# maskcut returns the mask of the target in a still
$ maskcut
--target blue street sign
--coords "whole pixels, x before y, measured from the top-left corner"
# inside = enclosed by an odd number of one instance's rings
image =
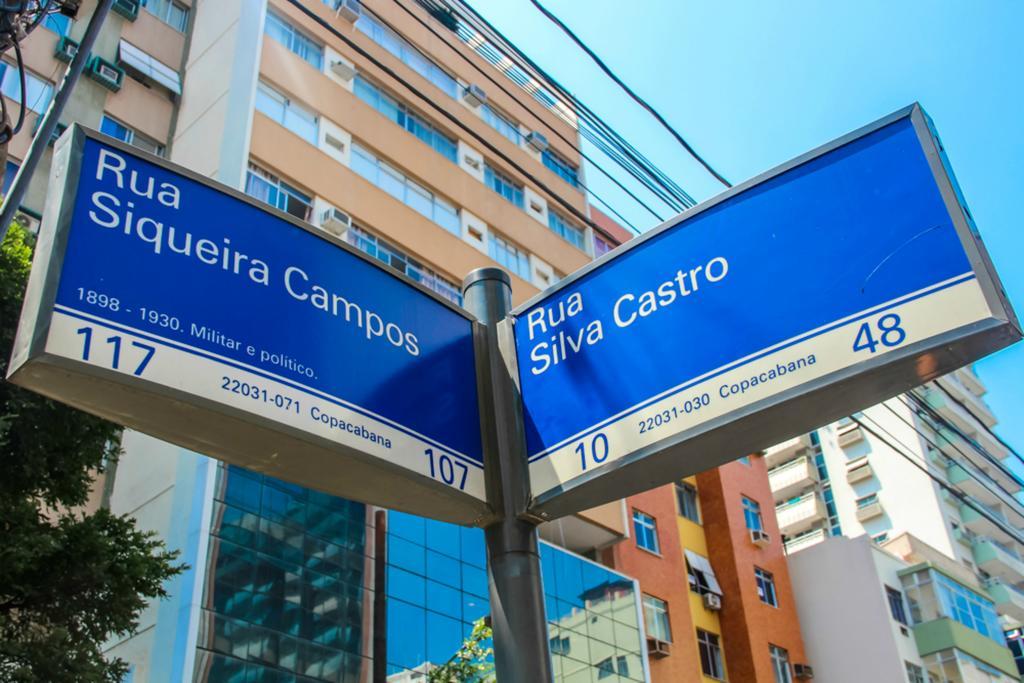
[[[79,129],[58,151],[66,191],[48,205],[11,379],[106,417],[220,458],[338,494],[471,524],[484,510],[483,466],[471,316],[335,239],[241,194]],[[271,203],[285,198],[277,186],[254,182],[259,198]]]
[[[554,516],[655,486],[736,458],[898,393],[1017,340],[1021,334],[992,270],[923,112],[916,106],[733,189],[619,249],[514,311],[514,334],[533,490],[538,511]]]

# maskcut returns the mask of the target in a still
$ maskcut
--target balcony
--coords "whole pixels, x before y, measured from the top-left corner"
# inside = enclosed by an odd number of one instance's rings
[[[820,496],[815,490],[799,497],[776,506],[776,514],[781,533],[786,536],[794,536],[809,530],[819,522],[827,520],[827,512]]]
[[[864,436],[863,432],[859,424],[852,421],[848,423],[840,423],[837,429],[837,440],[840,448],[849,448],[863,440]]]
[[[995,521],[963,502],[960,506],[960,515],[963,525],[979,536],[986,536],[1007,544],[1015,542],[1014,538],[1005,531],[1004,527],[1015,528],[1007,519],[1001,510],[981,504]],[[1018,528],[1017,532],[1024,532]]]
[[[978,417],[980,421],[988,427],[993,427],[997,421],[987,404],[982,400],[981,395],[984,391],[977,393],[967,386],[962,380],[959,373],[952,373],[939,378],[936,382],[945,389],[957,400],[965,404],[968,411]],[[949,395],[943,398],[950,399]],[[940,394],[945,393],[940,390]]]
[[[1024,622],[1024,592],[1015,586],[999,579],[993,578],[985,582],[986,591],[995,604],[997,612],[1006,615],[1019,622]]]
[[[786,554],[792,554],[798,552],[803,549],[824,541],[829,535],[825,529],[817,529],[812,531],[803,533],[793,538],[788,539],[785,543],[785,548]]]
[[[847,468],[846,477],[848,483],[853,484],[867,480],[874,477],[874,472],[867,457],[863,457],[847,462]]]
[[[786,462],[796,457],[802,449],[811,447],[807,435],[800,435],[765,449],[764,456],[766,465],[769,469]]]
[[[1024,580],[1024,562],[1017,553],[990,538],[977,537],[973,545],[974,563],[989,574],[1000,578],[1007,582],[1015,584]]]
[[[878,498],[877,494],[871,494],[855,501],[857,505],[856,514],[857,519],[862,523],[880,516],[885,512],[881,502]]]
[[[970,465],[965,466],[955,463],[951,463],[946,470],[947,481],[952,485],[957,487],[969,495],[988,505],[997,505],[1001,502],[1000,497],[993,491],[998,490],[999,484],[986,472]]]
[[[809,457],[804,456],[774,468],[768,472],[770,486],[776,501],[785,500],[802,491],[818,481],[817,469]]]

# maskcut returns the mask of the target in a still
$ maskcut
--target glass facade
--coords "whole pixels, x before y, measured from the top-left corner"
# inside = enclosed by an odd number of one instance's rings
[[[455,655],[476,620],[489,613],[483,532],[343,500],[231,466],[221,466],[218,474],[194,680],[209,683],[332,681],[338,683],[426,680],[425,672]],[[553,546],[544,544],[540,549],[556,680],[571,683],[607,678],[611,669],[620,681],[644,680],[641,634],[634,581]]]
[[[395,123],[414,135],[450,161],[457,162],[457,144],[456,140],[441,132],[422,116],[386,93],[377,86],[361,76],[356,76],[353,89],[355,95]]]
[[[323,49],[317,42],[296,29],[283,19],[274,13],[268,13],[266,18],[265,33],[273,38],[318,70],[322,69],[323,63]]]
[[[915,625],[941,618],[950,618],[1005,647],[1007,643],[993,604],[990,600],[941,573],[930,568],[924,568],[905,575],[901,577],[911,616]]]

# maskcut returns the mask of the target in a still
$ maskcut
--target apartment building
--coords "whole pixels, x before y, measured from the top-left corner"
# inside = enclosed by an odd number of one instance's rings
[[[371,6],[307,0],[323,26],[284,0],[204,2],[118,0],[61,124],[78,121],[231,185],[340,237],[389,266],[459,304],[461,278],[475,267],[500,265],[512,274],[515,301],[521,301],[625,239],[624,231],[595,209],[591,228],[573,114],[541,83],[490,57],[487,45],[466,26],[457,32],[416,3]],[[135,432],[126,432],[118,469],[103,485],[103,503],[159,533],[190,568],[167,587],[171,598],[149,606],[134,637],[109,643],[108,652],[129,661],[132,681],[230,680],[355,681],[417,680],[455,654],[474,622],[489,612],[482,533],[325,495],[215,461]],[[618,502],[549,524],[542,549],[552,654],[558,680],[649,681],[640,594],[635,579],[582,557],[627,536],[624,507]],[[42,112],[95,4],[86,2],[76,23],[58,19],[26,40],[32,112]],[[45,198],[48,162],[44,162],[24,204],[28,215],[37,217]],[[38,114],[31,114],[26,129],[9,147],[13,165],[23,157]],[[9,69],[2,93],[20,98]]]
[[[879,546],[863,535],[856,538],[831,537],[790,557],[792,579],[802,587],[797,597],[800,619],[806,634],[806,644],[822,679],[839,683],[872,680],[921,682],[980,681],[991,683],[1019,681],[1019,675],[994,606],[973,572],[907,532]]]
[[[997,421],[983,400],[985,388],[970,368],[963,368],[908,394],[902,395],[838,422],[773,447],[765,452],[779,523],[791,558],[832,536],[865,537],[888,549],[892,540],[908,533],[973,575],[977,591],[994,604],[1005,630],[1018,629],[1024,616],[1024,564],[1021,560],[1024,519],[1024,509],[1017,499],[1021,480],[1009,464],[1016,456],[991,431]]]

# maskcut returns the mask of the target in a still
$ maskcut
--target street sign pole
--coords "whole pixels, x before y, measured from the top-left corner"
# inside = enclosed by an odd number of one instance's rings
[[[515,353],[510,327],[502,323],[511,309],[511,283],[508,275],[499,268],[480,268],[470,273],[463,281],[464,307],[477,317],[478,378],[487,494],[497,519],[484,529],[488,556],[488,573],[496,675],[500,683],[538,683],[553,681],[548,643],[537,529],[538,519],[526,516],[530,493],[522,406],[508,361],[514,363]]]

